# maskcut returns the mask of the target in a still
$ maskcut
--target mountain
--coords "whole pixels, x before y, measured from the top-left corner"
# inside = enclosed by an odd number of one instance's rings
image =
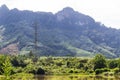
[[[55,14],[54,14],[50,12],[36,12],[25,10],[21,11],[17,9],[13,9],[9,10],[6,5],[4,5],[0,7],[0,52],[6,54],[26,54],[30,52],[32,50],[34,50],[35,40],[35,25],[37,28],[37,51],[35,51],[37,55],[42,56],[73,56],[88,57],[92,57],[96,54],[100,53],[110,58],[115,58],[120,56],[120,30],[112,28],[109,28],[99,22],[96,22],[94,19],[89,16],[73,10],[72,8],[68,7],[67,7],[60,11]]]

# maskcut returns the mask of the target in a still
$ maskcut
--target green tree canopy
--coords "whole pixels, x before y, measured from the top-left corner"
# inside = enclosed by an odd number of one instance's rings
[[[93,62],[94,66],[94,70],[102,68],[105,68],[106,66],[106,61],[104,56],[100,54],[98,54],[94,57]]]
[[[119,63],[117,63],[117,60],[111,60],[108,62],[108,66],[111,70],[112,69],[117,67]]]

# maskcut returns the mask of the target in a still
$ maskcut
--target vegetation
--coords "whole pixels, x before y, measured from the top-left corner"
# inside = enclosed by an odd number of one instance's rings
[[[33,24],[36,20],[38,24],[38,51],[38,55],[41,56],[72,56],[93,57],[96,53],[101,53],[107,57],[112,58],[114,58],[119,57],[120,53],[120,30],[109,28],[106,26],[100,23],[95,21],[92,17],[82,14],[68,7],[54,14],[47,12],[34,12],[26,10],[22,11],[15,9],[9,10],[9,8],[6,8],[8,7],[4,5],[0,7],[0,53],[13,54],[22,53],[24,54],[29,53],[29,50],[32,50],[34,46],[34,26]]]
[[[32,75],[53,75],[74,74],[95,75],[102,74],[106,75],[113,73],[111,74],[116,75],[120,73],[120,59],[106,59],[103,55],[99,54],[98,54],[93,58],[87,58],[69,57],[36,57],[32,55],[31,56],[31,52],[30,55],[23,56],[23,55],[16,56],[0,55],[0,73],[5,80],[16,79],[28,79],[28,76],[31,75],[29,78],[33,79],[34,76]]]
[[[7,80],[30,80],[34,79],[35,75],[51,75],[70,74],[101,75],[119,75],[120,73],[120,59],[113,59],[119,57],[120,53],[120,30],[109,28],[108,28],[100,23],[95,21],[94,19],[90,17],[75,11],[72,9],[67,7],[55,14],[43,12],[40,12],[22,11],[15,9],[9,10],[5,5],[1,7],[0,8],[0,41],[0,53],[11,54],[13,55],[0,55],[0,79]],[[32,53],[33,49],[34,45],[34,34],[33,23],[35,19],[40,25],[40,27],[38,23],[38,38],[36,55],[41,56],[48,56],[46,57],[37,57]],[[98,54],[96,53],[101,53],[104,55]],[[29,54],[29,50],[32,50],[30,52]],[[20,51],[20,55],[18,55],[18,54]],[[94,58],[92,56],[96,55]],[[85,58],[80,58],[80,57],[84,57]],[[112,58],[110,59],[106,59],[108,58]],[[22,52],[23,55],[21,55]],[[106,55],[107,58],[105,58]],[[14,55],[16,56],[11,56]]]
[[[32,80],[34,76],[32,74],[28,74],[23,72],[16,72],[14,71],[18,68],[14,66],[13,65],[11,61],[14,60],[10,58],[14,58],[12,56],[2,55],[0,55],[0,75],[3,75],[1,76],[0,76],[0,80],[20,80],[18,79],[24,80],[28,80],[28,79]]]
[[[100,55],[96,55],[94,59],[93,60],[94,66],[94,70],[104,68],[106,67],[106,61],[104,56]]]

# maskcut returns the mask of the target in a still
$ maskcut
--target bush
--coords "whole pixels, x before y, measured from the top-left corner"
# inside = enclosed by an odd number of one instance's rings
[[[103,69],[96,69],[95,72],[95,74],[99,74],[103,73]]]
[[[67,61],[66,65],[69,69],[70,65],[70,63],[71,62]]]
[[[29,71],[29,73],[36,74],[36,70],[33,69]]]
[[[119,68],[115,68],[114,70],[114,74],[116,74],[120,72]]]
[[[94,70],[104,68],[106,67],[106,60],[104,56],[100,54],[97,54],[93,60],[94,66]]]
[[[102,68],[103,72],[107,72],[110,71],[108,68]]]
[[[83,67],[84,67],[83,63],[79,63],[77,66],[78,70],[79,69]]]
[[[74,72],[75,73],[79,73],[76,69]]]
[[[95,71],[91,70],[86,71],[89,73],[93,73]]]
[[[78,62],[82,63],[87,63],[88,61],[88,59],[83,59]]]
[[[62,66],[63,65],[62,62],[59,62],[55,64],[58,66]]]
[[[38,68],[36,72],[38,74],[43,74],[41,75],[45,74],[45,72],[42,68]]]
[[[108,64],[109,68],[112,69],[117,67],[118,65],[116,60],[110,60]]]
[[[97,69],[96,68],[95,73],[98,74],[105,72],[107,72],[111,71],[107,68],[102,68],[101,69]]]
[[[73,73],[73,70],[70,70],[69,73]]]

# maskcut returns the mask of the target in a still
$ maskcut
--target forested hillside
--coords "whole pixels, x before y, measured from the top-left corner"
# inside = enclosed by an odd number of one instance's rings
[[[0,7],[0,52],[6,54],[25,54],[30,52],[30,51],[34,49],[34,38],[35,40],[34,30],[35,22],[37,25],[37,29],[38,33],[37,37],[38,39],[37,54],[41,56],[72,56],[89,57],[93,57],[95,54],[100,53],[110,58],[119,57],[120,53],[120,30],[115,29],[106,27],[105,25],[99,22],[97,22],[92,18],[89,16],[73,10],[72,8],[68,7],[67,7],[60,11],[55,14],[54,14],[50,12],[35,12],[26,10],[22,11],[15,9],[10,10],[4,5]]]

